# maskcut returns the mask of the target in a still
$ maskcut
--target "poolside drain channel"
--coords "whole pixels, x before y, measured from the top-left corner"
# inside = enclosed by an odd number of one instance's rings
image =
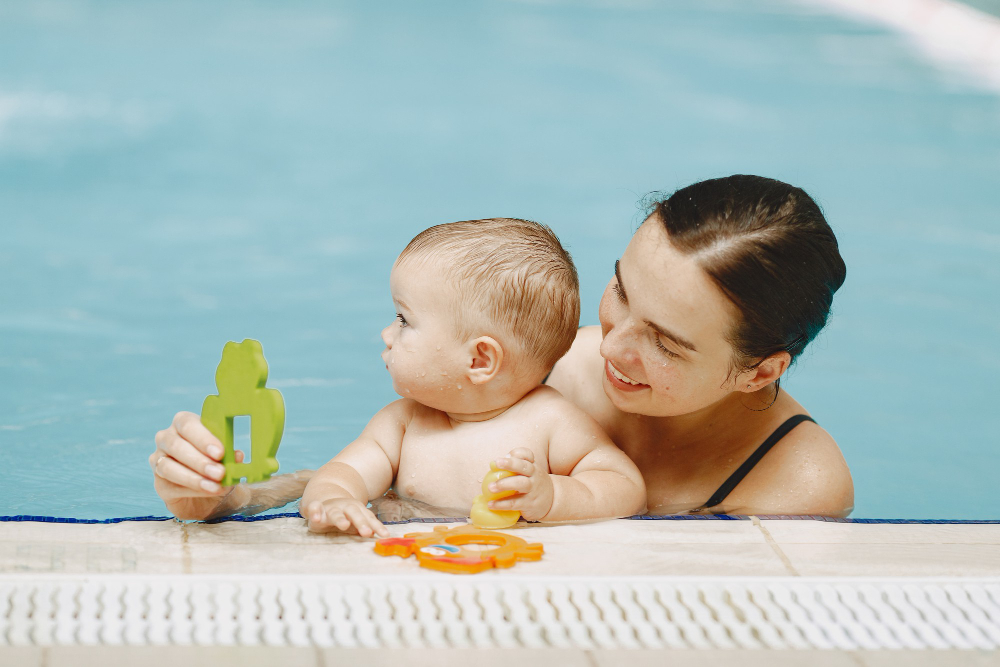
[[[253,578],[218,576],[62,576],[4,575],[0,577],[0,645],[242,645],[368,647],[762,648],[777,649],[997,649],[1000,645],[1000,580],[845,579],[762,578],[758,579],[630,578],[399,577],[275,576]]]

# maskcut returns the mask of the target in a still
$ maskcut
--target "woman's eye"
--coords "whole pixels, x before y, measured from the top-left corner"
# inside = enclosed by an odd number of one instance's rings
[[[406,326],[407,322],[403,315],[399,313],[396,313],[396,317],[402,326]]]
[[[613,290],[619,300],[623,303],[627,303],[627,301],[624,292],[621,288],[619,283],[615,282],[613,286]]]
[[[669,357],[674,358],[680,357],[679,355],[665,347],[662,343],[658,336],[657,338],[656,336],[655,341],[656,346]]]

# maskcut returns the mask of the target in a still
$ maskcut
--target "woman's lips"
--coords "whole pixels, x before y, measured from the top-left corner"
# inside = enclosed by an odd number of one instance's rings
[[[615,388],[628,392],[639,391],[650,387],[644,384],[635,384],[619,378],[618,375],[628,378],[610,363],[612,362],[606,360],[605,366],[606,376]]]

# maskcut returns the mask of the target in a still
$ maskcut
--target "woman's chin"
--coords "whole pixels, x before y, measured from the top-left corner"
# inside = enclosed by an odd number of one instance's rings
[[[605,394],[614,406],[625,412],[636,412],[641,403],[640,397],[645,395],[647,392],[635,391],[624,391],[616,386],[606,375],[602,383]]]

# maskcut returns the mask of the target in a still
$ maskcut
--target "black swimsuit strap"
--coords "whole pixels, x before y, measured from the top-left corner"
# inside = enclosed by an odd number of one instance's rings
[[[706,503],[692,511],[699,511],[719,505],[767,453],[770,449],[794,428],[804,421],[816,422],[810,416],[800,414],[791,417],[781,424],[739,467],[719,488]]]

